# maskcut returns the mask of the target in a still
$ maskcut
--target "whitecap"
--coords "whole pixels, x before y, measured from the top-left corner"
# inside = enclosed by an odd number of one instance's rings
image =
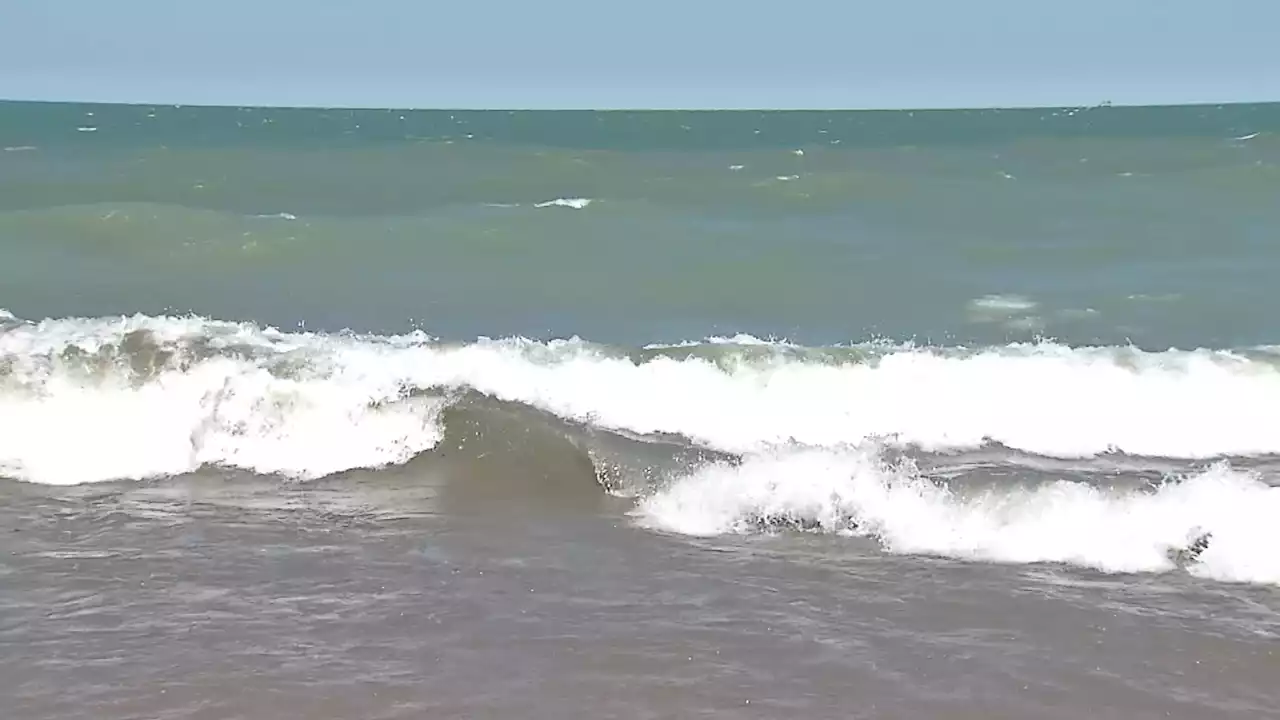
[[[538,208],[560,207],[578,210],[586,209],[593,201],[593,199],[587,198],[557,198],[552,200],[543,202],[536,203],[533,207]]]

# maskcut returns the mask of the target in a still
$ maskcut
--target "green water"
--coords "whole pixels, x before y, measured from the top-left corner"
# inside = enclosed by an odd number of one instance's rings
[[[394,331],[416,326],[449,338],[488,335],[569,336],[635,344],[744,332],[819,344],[885,337],[950,343],[990,343],[1050,336],[1072,343],[1233,346],[1276,342],[1274,273],[1280,268],[1275,229],[1280,221],[1280,105],[908,112],[500,112],[216,108],[0,103],[0,306],[22,317],[185,312],[288,326]],[[538,204],[577,198],[592,200],[583,208]]]

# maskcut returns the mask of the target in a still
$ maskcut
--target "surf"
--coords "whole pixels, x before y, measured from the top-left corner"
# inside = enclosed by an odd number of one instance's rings
[[[1280,527],[1273,521],[1280,511],[1280,488],[1269,485],[1260,475],[1221,463],[1168,478],[1147,488],[1115,487],[1065,477],[1030,483],[946,484],[925,475],[910,461],[888,462],[872,448],[841,451],[811,449],[750,456],[739,463],[709,463],[673,480],[640,500],[632,513],[640,523],[653,529],[698,536],[785,531],[819,532],[872,539],[888,552],[1007,564],[1060,563],[1114,573],[1185,571],[1200,577],[1239,582],[1280,583],[1280,561],[1272,550],[1280,541]]]
[[[1206,350],[1147,352],[1125,347],[1071,347],[1047,342],[967,349],[879,345],[807,350],[763,341],[740,344],[720,340],[653,350],[617,348],[581,340],[481,339],[466,343],[444,342],[422,333],[392,336],[295,332],[197,317],[68,318],[29,322],[7,316],[0,337],[0,462],[6,475],[35,482],[60,483],[153,477],[219,464],[307,479],[352,468],[402,463],[440,441],[439,412],[461,390],[538,409],[572,423],[639,436],[674,437],[712,451],[747,455],[787,447],[830,448],[874,443],[944,453],[996,446],[1045,457],[1084,458],[1110,454],[1185,459],[1280,454],[1280,436],[1266,420],[1280,401],[1280,365],[1269,351]]]

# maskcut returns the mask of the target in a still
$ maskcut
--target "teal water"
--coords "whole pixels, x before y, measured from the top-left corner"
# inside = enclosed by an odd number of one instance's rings
[[[397,332],[416,327],[444,337],[577,335],[612,343],[668,342],[741,332],[819,345],[885,338],[940,343],[994,343],[1045,336],[1076,343],[1230,347],[1275,342],[1273,275],[1280,265],[1273,232],[1280,220],[1280,105],[898,112],[490,112],[219,108],[0,103],[0,284],[4,307],[21,317],[181,312],[295,327]],[[577,198],[592,201],[582,209],[540,203]]]

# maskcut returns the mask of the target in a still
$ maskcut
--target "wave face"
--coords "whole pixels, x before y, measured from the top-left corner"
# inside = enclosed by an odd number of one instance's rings
[[[694,449],[695,459],[671,464],[632,489],[638,523],[693,536],[790,528],[876,537],[889,551],[1008,562],[1067,562],[1109,571],[1149,571],[1174,567],[1168,551],[1207,531],[1215,540],[1192,571],[1223,579],[1280,583],[1280,560],[1265,550],[1280,544],[1280,490],[1224,461],[1152,487],[1109,488],[1071,480],[956,488],[917,469],[912,452],[939,459],[976,450],[1074,460],[1121,454],[1133,459],[1191,460],[1280,454],[1280,435],[1267,419],[1280,402],[1280,363],[1270,350],[1149,352],[1117,347],[1074,348],[1048,343],[968,349],[875,345],[813,349],[740,337],[623,350],[576,339],[542,342],[519,338],[452,344],[419,333],[395,336],[293,332],[195,317],[134,317],[29,321],[0,313],[0,475],[35,483],[66,484],[170,476],[218,465],[304,481],[348,470],[402,464],[442,443],[446,411],[467,394],[529,409],[521,423],[546,413],[575,426],[650,446]],[[592,454],[598,481],[609,486],[597,452]]]
[[[1071,348],[1047,343],[968,350],[892,346],[818,349],[731,339],[629,352],[576,339],[544,342],[516,338],[447,345],[422,334],[387,336],[294,333],[198,318],[145,317],[21,322],[11,317],[0,339],[0,461],[8,475],[39,482],[65,483],[174,474],[212,463],[301,478],[402,462],[440,441],[439,413],[449,394],[462,389],[533,407],[570,421],[635,435],[675,436],[710,450],[741,454],[791,447],[853,447],[868,441],[943,453],[995,444],[1036,455],[1076,459],[1110,453],[1188,459],[1280,453],[1280,435],[1267,420],[1280,402],[1280,365],[1268,352],[1187,351],[1147,352],[1126,348]]]

